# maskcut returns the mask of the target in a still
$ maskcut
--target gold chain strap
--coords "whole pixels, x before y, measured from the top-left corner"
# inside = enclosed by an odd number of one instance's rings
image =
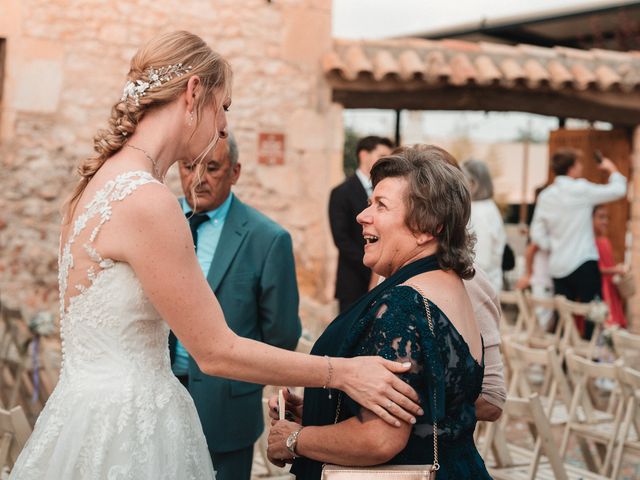
[[[435,332],[427,297],[420,288],[412,284],[406,284],[419,292],[422,297],[426,313],[428,323],[431,333],[435,338]],[[433,471],[438,471],[440,467],[438,459],[438,432],[437,421],[433,421],[434,443],[434,456]],[[334,424],[337,424],[340,415],[342,399],[342,392],[339,392]],[[436,390],[434,387],[434,410],[436,410]]]
[[[418,286],[411,284],[407,284],[414,289],[419,292],[422,297],[425,309],[429,327],[432,334],[435,338],[435,332],[430,310],[427,298],[423,291]],[[438,460],[438,446],[437,421],[434,420],[433,426],[434,434],[434,462],[433,466],[434,470],[438,470],[440,468]],[[436,389],[434,385],[434,390],[433,394],[434,400],[434,411],[437,410],[437,404]]]

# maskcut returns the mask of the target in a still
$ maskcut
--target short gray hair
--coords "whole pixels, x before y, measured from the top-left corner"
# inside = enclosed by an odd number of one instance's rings
[[[239,158],[239,152],[237,143],[234,136],[231,132],[229,132],[226,140],[228,149],[227,156],[230,162],[231,166],[237,165]]]
[[[490,171],[488,166],[484,161],[471,159],[463,163],[462,169],[468,179],[471,183],[470,188],[473,201],[492,199],[494,194],[493,184]]]

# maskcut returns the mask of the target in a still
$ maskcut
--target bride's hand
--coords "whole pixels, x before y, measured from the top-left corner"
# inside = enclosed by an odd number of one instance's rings
[[[340,358],[331,358],[335,371],[335,381],[330,386],[346,392],[351,398],[367,409],[371,411],[389,424],[397,427],[401,426],[400,420],[411,424],[415,424],[415,415],[424,415],[423,411],[418,403],[419,398],[413,388],[399,378],[396,374],[403,373],[409,370],[411,366],[410,362],[403,363],[387,360],[377,356],[368,357]]]

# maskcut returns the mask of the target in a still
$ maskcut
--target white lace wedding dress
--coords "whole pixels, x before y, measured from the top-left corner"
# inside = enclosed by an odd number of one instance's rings
[[[59,264],[61,311],[62,365],[59,382],[38,419],[32,435],[11,472],[10,479],[23,480],[108,480],[190,480],[213,479],[215,475],[199,419],[191,397],[171,372],[168,348],[168,327],[145,296],[139,281],[129,265],[101,257],[92,244],[112,213],[112,204],[124,202],[138,187],[156,181],[148,172],[128,172],[107,183],[79,215],[67,242],[62,248]],[[67,284],[71,270],[84,281],[68,289],[74,293],[67,296]]]

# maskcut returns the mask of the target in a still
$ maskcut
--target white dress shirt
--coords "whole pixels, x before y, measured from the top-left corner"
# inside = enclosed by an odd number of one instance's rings
[[[583,179],[577,179],[567,176],[557,176],[553,184],[540,193],[533,217],[530,231],[532,241],[542,249],[550,252],[549,265],[549,272],[553,278],[565,278],[586,262],[599,259],[594,237],[592,222],[593,206],[617,200],[626,194],[627,179],[621,174],[615,171],[610,176],[607,184],[596,184]]]
[[[357,177],[360,181],[367,194],[368,199],[372,196],[373,188],[371,179],[360,170],[361,169],[356,169],[355,173]]]
[[[486,274],[492,286],[496,292],[500,292],[502,288],[502,259],[506,243],[506,234],[501,214],[495,203],[492,199],[472,201],[471,208],[471,214],[469,222],[469,229],[476,234],[475,257],[475,262]]]

